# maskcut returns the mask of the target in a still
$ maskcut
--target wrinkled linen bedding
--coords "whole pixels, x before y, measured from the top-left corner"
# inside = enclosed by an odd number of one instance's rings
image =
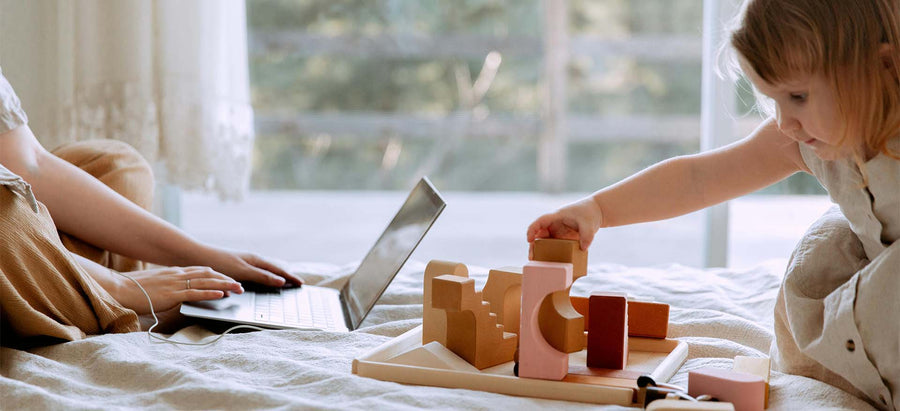
[[[348,333],[278,330],[230,334],[211,346],[191,347],[150,341],[146,333],[103,335],[83,340],[23,351],[7,348],[0,350],[1,409],[176,408],[185,409],[409,409],[432,408],[476,409],[597,408],[593,405],[510,396],[476,391],[405,385],[355,376],[351,372],[351,361],[356,357],[421,324],[422,280],[425,262],[411,261],[405,266],[357,332]],[[688,371],[703,367],[729,368],[736,355],[767,356],[773,337],[773,308],[786,261],[776,259],[746,270],[698,269],[675,265],[638,268],[607,264],[591,265],[588,275],[574,283],[572,295],[589,295],[592,290],[618,291],[671,304],[669,337],[690,343],[688,360],[670,382],[686,385]],[[871,409],[867,403],[839,389],[812,379],[772,372],[770,409]],[[355,266],[297,263],[290,267],[312,284],[340,287]],[[172,335],[173,340],[196,341],[214,334],[202,325],[192,325]],[[484,285],[486,268],[468,267],[478,289]]]

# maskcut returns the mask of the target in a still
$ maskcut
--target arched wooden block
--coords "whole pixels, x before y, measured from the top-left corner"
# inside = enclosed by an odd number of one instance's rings
[[[532,244],[531,260],[536,261],[567,263],[573,264],[573,281],[585,275],[586,275],[588,256],[587,251],[581,250],[578,241],[572,240],[543,238],[545,239],[536,239]]]
[[[518,373],[519,377],[559,380],[565,377],[568,371],[568,354],[555,349],[544,337],[541,331],[539,323],[539,312],[543,301],[548,295],[558,291],[568,290],[572,283],[572,264],[536,261],[531,261],[523,267],[522,302],[522,315],[520,324],[518,364]]]
[[[558,351],[569,353],[581,351],[584,347],[584,340],[585,318],[574,309],[569,298],[569,288],[554,292],[544,298],[539,309],[538,320],[541,332],[545,340]]]
[[[463,277],[468,277],[468,270],[465,264],[438,260],[431,260],[426,267],[423,280],[424,284],[423,295],[423,319],[422,344],[425,345],[432,341],[436,341],[443,345],[446,345],[446,315],[444,311],[432,308],[432,281],[435,277],[448,274]]]
[[[446,347],[479,369],[482,369],[513,360],[518,340],[517,334],[504,332],[503,326],[497,323],[497,316],[490,311],[490,304],[482,300],[481,292],[475,292],[474,279],[450,275],[442,275],[432,279],[432,303],[434,308],[445,310],[447,323]]]
[[[482,291],[484,301],[490,303],[491,309],[497,316],[498,322],[504,326],[505,331],[518,334],[521,310],[521,299],[522,267],[505,267],[503,268],[490,270],[487,281]]]

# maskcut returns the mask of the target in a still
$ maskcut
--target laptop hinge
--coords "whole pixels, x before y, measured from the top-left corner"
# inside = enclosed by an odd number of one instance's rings
[[[353,326],[352,321],[350,307],[348,303],[345,298],[343,290],[339,294],[339,300],[342,308],[342,312],[346,327],[350,331],[354,331],[355,329]]]

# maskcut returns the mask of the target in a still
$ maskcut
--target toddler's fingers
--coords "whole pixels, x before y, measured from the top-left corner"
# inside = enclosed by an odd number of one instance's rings
[[[581,230],[579,234],[580,234],[580,246],[581,250],[586,251],[587,251],[592,241],[593,236],[590,234],[585,230]]]
[[[540,217],[530,225],[527,231],[527,238],[528,242],[533,242],[537,238],[543,238],[551,236],[549,228],[554,222],[555,217],[551,214],[545,214]]]

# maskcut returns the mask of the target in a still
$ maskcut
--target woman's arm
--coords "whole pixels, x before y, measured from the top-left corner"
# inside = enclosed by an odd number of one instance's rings
[[[624,225],[670,218],[708,207],[770,185],[798,171],[808,171],[801,157],[797,143],[780,132],[773,120],[768,120],[745,139],[719,149],[694,155],[678,157],[656,164],[624,180],[583,199],[540,217],[528,227],[527,241],[545,237],[579,239],[583,250],[588,248],[598,228]]]
[[[77,262],[117,301],[125,307],[133,310],[139,315],[151,313],[151,307],[147,300],[147,294],[151,298],[153,311],[163,312],[176,307],[183,302],[218,299],[227,296],[229,292],[242,293],[244,289],[236,281],[207,267],[167,267],[122,273],[117,273],[108,268],[74,253],[71,253]],[[135,279],[146,292],[146,295],[130,280],[122,275]]]
[[[238,280],[249,280],[273,286],[281,286],[286,278],[297,283],[301,281],[275,265],[253,254],[232,252],[201,243],[174,226],[137,206],[82,170],[48,152],[40,145],[27,125],[0,135],[0,162],[31,185],[36,198],[47,207],[56,225],[60,230],[103,249],[129,257],[165,266],[207,266]]]

